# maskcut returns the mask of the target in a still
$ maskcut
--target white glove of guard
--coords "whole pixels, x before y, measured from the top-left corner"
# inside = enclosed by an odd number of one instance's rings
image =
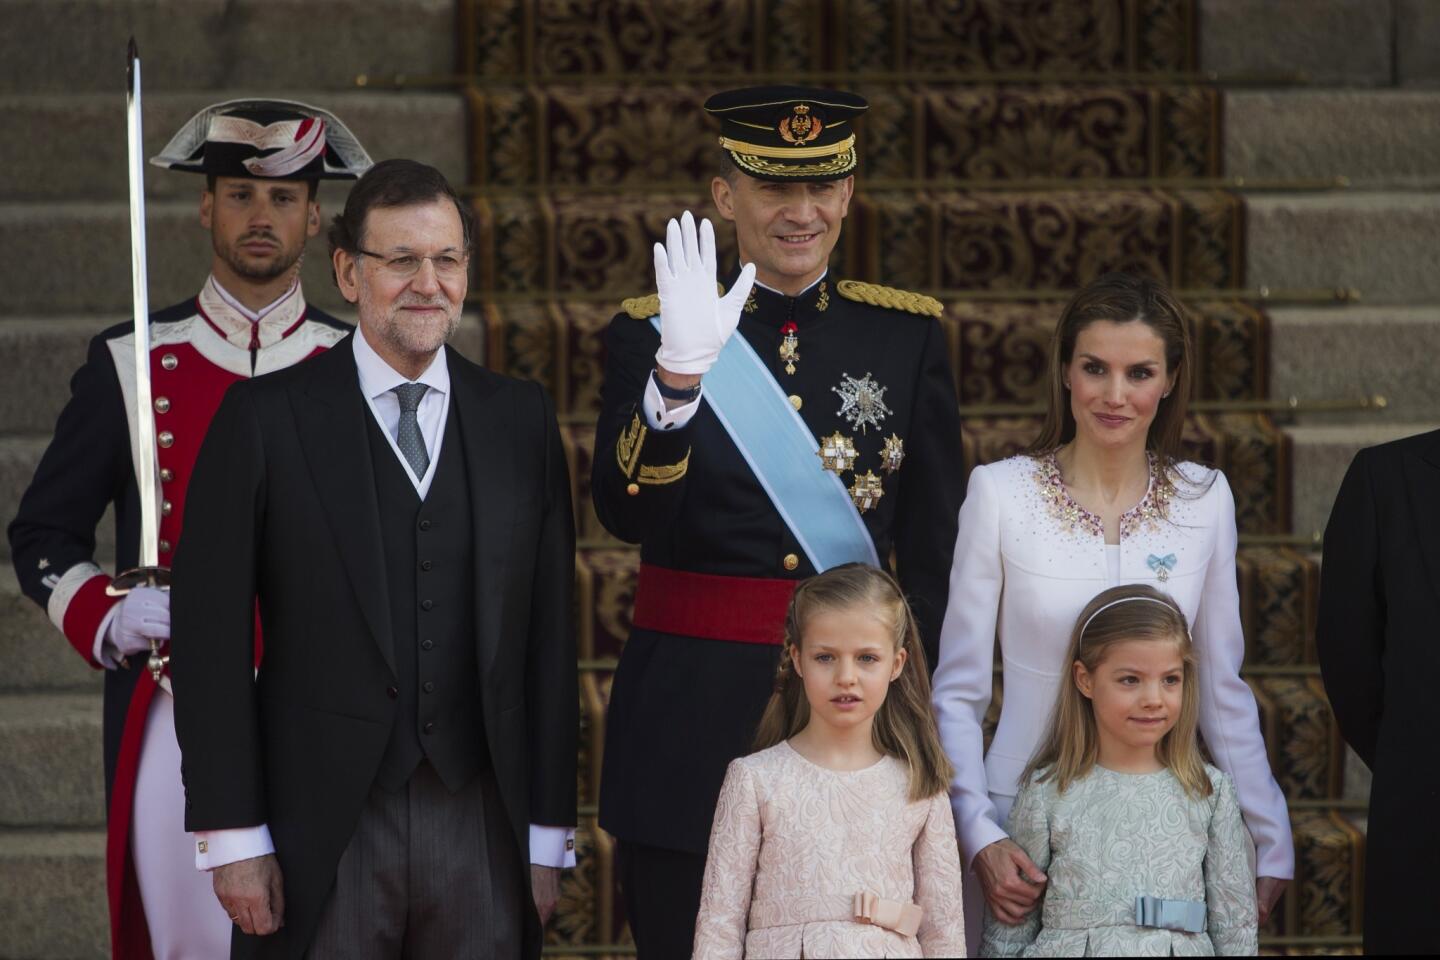
[[[709,219],[702,219],[698,237],[693,217],[687,210],[679,221],[669,220],[665,246],[655,243],[654,256],[657,286],[661,307],[661,346],[656,355],[656,362],[668,372],[686,375],[702,375],[708,371],[737,327],[741,311],[752,289],[755,273],[754,263],[745,265],[734,285],[723,298],[718,295],[714,231]]]
[[[109,627],[107,640],[118,652],[118,657],[127,657],[139,653],[149,654],[151,638],[162,646],[169,641],[171,627],[168,592],[154,587],[140,586],[132,589],[120,603],[119,608]]]

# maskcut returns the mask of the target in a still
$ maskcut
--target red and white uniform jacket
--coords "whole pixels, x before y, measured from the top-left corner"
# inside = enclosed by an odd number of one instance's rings
[[[151,375],[157,445],[141,452],[137,443],[133,328],[129,323],[107,329],[92,340],[86,362],[71,379],[71,396],[9,530],[12,558],[23,592],[42,607],[80,655],[95,668],[114,665],[98,661],[100,633],[118,601],[104,592],[111,578],[95,561],[96,528],[108,506],[115,509],[117,571],[139,565],[140,496],[134,464],[141,453],[156,459],[157,488],[146,493],[159,505],[159,563],[169,565],[181,535],[187,486],[206,431],[226,389],[236,381],[288,367],[331,347],[348,333],[351,327],[307,305],[299,284],[254,318],[209,278],[199,296],[151,315]],[[129,666],[107,670],[104,700],[104,749],[108,815],[107,874],[114,955],[123,958],[149,957],[149,943],[128,846],[135,777],[148,708],[157,688],[142,657],[132,657]]]

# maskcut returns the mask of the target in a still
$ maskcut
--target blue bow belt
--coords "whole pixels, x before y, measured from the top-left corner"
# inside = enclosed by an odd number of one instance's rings
[[[1159,928],[1191,933],[1203,933],[1206,928],[1206,904],[1198,901],[1166,899],[1148,896],[1137,896],[1135,903],[1135,922],[1137,926]]]

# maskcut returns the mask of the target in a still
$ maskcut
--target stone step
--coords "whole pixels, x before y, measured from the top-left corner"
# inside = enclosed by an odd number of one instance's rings
[[[1200,68],[1227,76],[1303,73],[1311,84],[1331,86],[1373,86],[1434,87],[1440,84],[1440,6],[1430,0],[1269,0],[1199,0]]]
[[[1340,307],[1278,307],[1271,310],[1270,380],[1272,396],[1318,399],[1384,395],[1389,403],[1382,415],[1385,420],[1401,422],[1440,419],[1440,379],[1435,372],[1440,350],[1440,305],[1386,307],[1363,305]],[[1358,410],[1329,413],[1304,413],[1300,419],[1308,425],[1347,423],[1370,425],[1379,422],[1375,411]]]
[[[1236,90],[1225,93],[1223,149],[1225,175],[1252,178],[1305,178],[1344,175],[1356,187],[1434,185],[1440,175],[1434,160],[1440,152],[1440,90]]]
[[[881,180],[911,179],[1000,181],[1027,178],[1124,178],[1218,176],[1220,156],[1214,142],[1218,129],[1221,95],[1214,87],[1068,84],[1051,83],[1016,85],[975,83],[858,84],[855,90],[870,101],[861,130],[859,184],[873,190]],[[477,91],[472,102],[476,147],[475,181],[493,189],[535,185],[617,187],[643,196],[666,184],[706,184],[715,171],[714,123],[700,107],[715,88],[713,83],[580,83],[565,81],[540,85],[492,85]],[[1105,117],[1104,134],[1096,135],[1096,117]]]
[[[78,655],[38,605],[22,594],[12,569],[7,563],[0,571],[0,662],[6,665],[0,677],[0,695],[11,692],[99,692],[103,673],[90,668]]]
[[[99,827],[105,820],[101,725],[101,698],[98,693],[0,694],[0,827]]]
[[[1284,428],[1292,443],[1292,461],[1295,480],[1292,511],[1294,530],[1303,534],[1324,529],[1341,482],[1354,456],[1360,449],[1436,429],[1440,424],[1440,416],[1433,416],[1427,420],[1401,423],[1381,422],[1365,425],[1299,425]]]
[[[7,45],[7,55],[0,63],[0,92],[124,92],[126,39],[135,36],[142,60],[142,78],[146,91],[353,88],[356,74],[451,73],[456,69],[456,5],[453,0],[4,0],[6,35],[30,40]]]
[[[0,320],[0,368],[8,372],[6,389],[0,392],[0,433],[47,433],[53,430],[57,416],[70,394],[68,381],[86,359],[89,341],[102,330],[126,319],[123,315],[97,314],[91,315],[9,319]]]
[[[0,912],[0,950],[4,956],[29,960],[103,960],[110,957],[108,921],[105,890],[105,834],[99,830],[57,832],[0,830],[0,902],[6,905]]]
[[[22,199],[28,201],[125,200],[128,192],[124,87],[118,87],[110,94],[12,94],[0,96],[0,127],[13,132],[0,142],[0,168],[9,172],[0,185],[0,201]],[[221,99],[270,95],[303,102],[331,111],[351,129],[374,160],[403,156],[436,166],[458,187],[467,181],[469,173],[466,105],[460,94],[444,93],[284,90],[268,94],[239,91],[158,94],[144,97],[145,160],[157,155],[182,124],[202,108]],[[180,199],[192,204],[204,186],[204,176],[164,170],[147,163],[144,172],[147,194],[153,198]],[[321,184],[322,212],[339,212],[349,189],[344,181]]]
[[[1246,286],[1280,289],[1353,287],[1359,289],[1365,303],[1440,303],[1440,192],[1336,192],[1315,194],[1254,194],[1247,196]]]
[[[1371,0],[1199,0],[1200,68],[1225,76],[1305,74],[1314,84],[1353,86],[1379,86],[1393,83],[1395,60],[1392,39],[1392,5]]]

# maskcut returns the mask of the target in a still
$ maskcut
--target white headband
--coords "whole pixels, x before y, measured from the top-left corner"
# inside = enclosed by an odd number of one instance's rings
[[[1166,607],[1179,615],[1184,624],[1185,619],[1183,614],[1176,605],[1170,602],[1149,596],[1127,596],[1106,603],[1092,613],[1085,621],[1080,632],[1082,645],[1084,634],[1095,617],[1107,609],[1127,602],[1136,601],[1152,602]],[[1186,629],[1187,639],[1189,636],[1188,623]]]

